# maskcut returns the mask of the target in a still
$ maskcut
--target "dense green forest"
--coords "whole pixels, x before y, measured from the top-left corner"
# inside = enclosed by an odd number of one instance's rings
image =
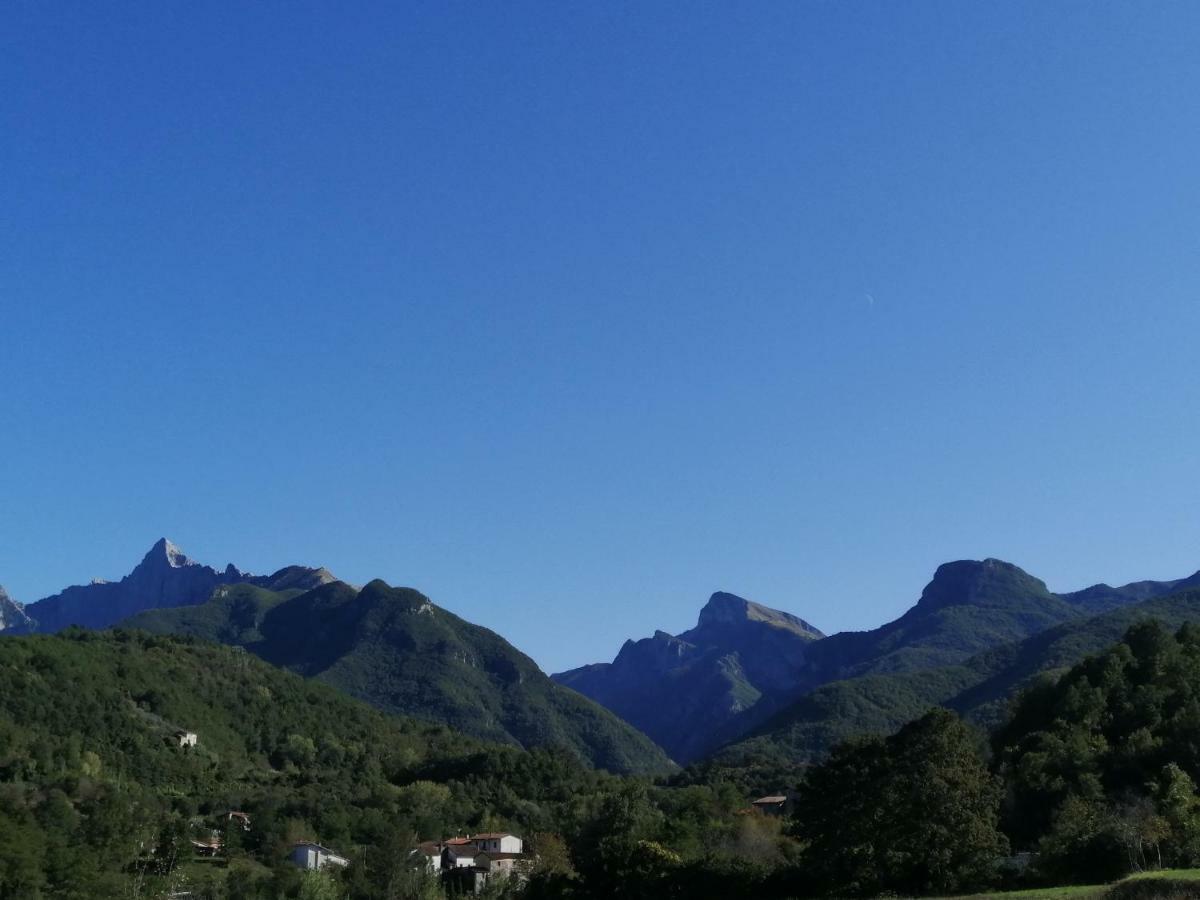
[[[649,738],[595,702],[554,682],[529,658],[496,633],[461,619],[410,588],[393,588],[378,579],[359,589],[338,581],[311,590],[276,592],[246,584],[220,587],[206,604],[145,611],[126,622],[126,627],[166,634],[181,634],[240,646],[273,664],[325,682],[384,711],[426,719],[490,741],[512,743],[526,748],[563,747],[585,763],[620,773],[658,773],[670,771],[674,765]]]
[[[454,888],[422,874],[408,854],[419,839],[506,828],[526,836],[536,855],[525,878],[489,882],[488,895],[539,898],[764,898],[947,894],[1007,885],[1093,881],[1139,870],[1200,864],[1200,627],[1186,624],[1175,631],[1153,621],[1134,624],[1119,642],[1057,676],[1047,675],[1024,690],[991,736],[946,708],[927,711],[891,735],[859,737],[836,744],[826,758],[772,785],[794,791],[794,813],[775,819],[746,808],[764,772],[750,767],[738,781],[697,769],[658,778],[622,776],[587,767],[570,750],[483,743],[439,725],[385,714],[319,683],[273,667],[242,650],[187,638],[123,631],[0,638],[0,896],[7,898],[163,897],[175,889],[199,898],[439,898]],[[345,871],[304,875],[285,860],[296,840],[319,840],[352,860]],[[225,845],[216,858],[197,858],[193,842],[218,835]],[[229,810],[248,812],[252,828],[229,827]],[[177,731],[196,732],[197,747],[180,747]]]
[[[317,839],[352,859],[335,896],[374,898],[424,895],[407,854],[417,840],[506,827],[531,838],[547,871],[535,875],[530,890],[562,881],[553,896],[599,891],[632,865],[658,874],[660,864],[678,875],[701,871],[708,884],[728,866],[764,875],[792,846],[777,822],[738,814],[747,799],[728,785],[670,787],[590,769],[565,748],[528,751],[462,736],[443,726],[383,714],[320,683],[274,668],[243,651],[189,639],[123,631],[97,633],[74,629],[60,635],[0,638],[0,893],[5,898],[157,897],[172,887],[207,897],[304,897],[317,889],[284,860],[292,841]],[[209,837],[216,828],[228,845],[218,861],[192,862],[191,839]],[[254,823],[250,831],[230,830],[224,814],[244,810]],[[199,735],[196,748],[181,748],[173,735],[181,728]]]

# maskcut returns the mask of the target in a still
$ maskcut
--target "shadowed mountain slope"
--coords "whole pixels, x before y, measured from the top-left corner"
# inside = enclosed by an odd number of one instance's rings
[[[587,763],[616,772],[664,771],[671,767],[669,760],[647,737],[592,701],[551,681],[531,660],[498,635],[449,613],[415,590],[391,587],[376,579],[360,590],[337,581],[309,591],[275,592],[250,585],[220,586],[207,604],[145,612],[126,621],[125,626],[160,633],[184,634],[242,646],[268,662],[330,684],[382,710],[440,722],[477,737],[531,747],[562,746]]]
[[[756,733],[771,716],[790,714],[813,726],[813,733],[794,745],[821,748],[865,721],[904,722],[930,696],[949,695],[971,678],[960,667],[977,654],[1031,637],[1061,624],[1078,621],[1195,584],[1199,576],[1168,582],[1140,582],[1115,588],[1100,584],[1068,595],[1051,593],[1044,583],[1016,566],[997,559],[955,561],[940,566],[914,606],[897,619],[873,630],[822,636],[795,617],[719,593],[703,609],[698,627],[675,637],[660,631],[651,638],[627,642],[613,663],[592,665],[553,676],[600,702],[650,734],[680,762],[691,761],[745,734]],[[844,682],[856,685],[850,692],[821,686]]]
[[[676,636],[658,630],[651,638],[626,642],[612,663],[592,665],[553,676],[557,681],[595,699],[652,737],[677,760],[685,761],[702,755],[729,724],[781,692],[789,692],[801,676],[806,651],[822,634],[800,618],[718,591],[701,610],[697,626]]]
[[[959,664],[885,675],[868,675],[822,685],[761,725],[752,735],[718,751],[710,765],[736,767],[768,762],[775,765],[804,763],[820,757],[834,744],[856,734],[889,732],[936,705],[947,706],[982,726],[993,727],[1004,719],[1009,702],[1019,691],[1040,678],[1052,678],[1079,661],[1119,640],[1132,623],[1152,618],[1172,627],[1200,620],[1200,589],[1191,589],[1161,597],[1141,587],[1141,595],[1153,598],[1120,606],[1094,616],[1066,622],[1019,641],[1006,643],[975,655]],[[1185,587],[1198,581],[1192,578],[1150,584]]]

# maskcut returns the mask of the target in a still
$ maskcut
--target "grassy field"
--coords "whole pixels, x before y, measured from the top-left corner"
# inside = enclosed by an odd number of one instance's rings
[[[1078,885],[978,894],[948,899],[953,900],[1047,900],[1097,900],[1108,897],[1117,900],[1121,898],[1173,898],[1189,898],[1200,897],[1200,869],[1175,869],[1138,873],[1114,884]]]
[[[1110,889],[1111,885],[1075,885],[1069,886],[1031,889],[1006,892],[996,892],[961,896],[956,898],[948,898],[948,900],[989,900],[989,898],[1004,898],[1004,900],[1085,900],[1085,898],[1101,898]]]

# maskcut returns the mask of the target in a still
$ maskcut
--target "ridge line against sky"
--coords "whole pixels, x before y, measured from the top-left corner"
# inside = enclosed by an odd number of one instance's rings
[[[1191,573],[1200,562],[1196,337],[1200,328],[1200,4],[930,3],[592,4],[300,6],[269,2],[232,10],[133,2],[114,9],[13,2],[0,12],[0,583],[26,603],[86,574],[121,575],[162,532],[209,565],[326,564],[341,577],[398,580],[505,636],[551,671],[611,657],[624,639],[688,624],[716,588],[796,613],[825,631],[874,627],[909,607],[941,561],[998,556],[1060,588]]]
[[[246,575],[269,575],[289,565],[306,565],[315,569],[323,567],[344,581],[361,586],[381,577],[392,587],[413,588],[430,597],[433,602],[452,613],[492,629],[522,651],[531,654],[546,672],[557,672],[594,662],[607,662],[621,647],[616,645],[609,657],[584,660],[563,668],[546,668],[536,654],[521,646],[520,641],[505,631],[507,607],[502,598],[497,599],[480,619],[471,619],[472,614],[455,605],[452,598],[438,598],[420,586],[401,579],[395,580],[376,574],[364,574],[360,577],[342,575],[336,567],[318,562],[296,561],[274,564],[261,570],[243,567],[235,558],[219,563],[191,555],[184,546],[169,537],[165,538],[193,562],[222,572],[230,562]],[[738,591],[715,587],[712,591],[697,600],[690,620],[679,626],[665,627],[658,625],[648,631],[628,634],[625,639],[637,640],[649,636],[655,630],[664,630],[671,634],[679,634],[695,626],[698,614],[712,592],[722,591],[804,618],[804,611],[773,603],[768,599],[752,597]],[[1139,581],[1173,581],[1185,578],[1197,572],[1196,566],[1186,572],[1163,576],[1143,574],[1115,581],[1102,578],[1071,586],[1062,586],[1046,582],[1051,593],[1066,594],[1103,583],[1116,587]],[[826,636],[845,631],[870,630],[892,620],[915,605],[925,584],[934,574],[931,569],[926,580],[912,592],[911,599],[901,599],[899,594],[886,598],[890,605],[881,608],[892,608],[891,601],[899,604],[881,620],[858,627],[840,627],[823,630]],[[25,599],[13,596],[16,601],[26,604],[51,596],[72,585],[86,584],[94,578],[117,582],[133,569],[135,563],[119,574],[110,576],[96,575],[80,580],[62,583],[56,588],[35,598]],[[1039,579],[1038,572],[1031,572],[1012,560],[1003,560],[1016,565]],[[990,557],[981,555],[980,560]]]

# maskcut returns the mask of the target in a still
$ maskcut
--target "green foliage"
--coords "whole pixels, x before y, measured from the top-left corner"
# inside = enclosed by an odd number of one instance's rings
[[[373,581],[360,591],[338,581],[307,592],[276,593],[249,585],[223,587],[206,604],[148,611],[129,619],[126,626],[161,634],[179,634],[240,646],[273,664],[329,684],[384,711],[438,722],[483,739],[531,748],[559,747],[592,765],[615,772],[666,772],[673,765],[649,739],[597,704],[549,679],[534,662],[494,632],[463,620],[434,604],[416,591]]]
[[[0,637],[0,856],[0,897],[84,899],[161,895],[184,889],[205,900],[276,900],[329,891],[328,878],[306,879],[285,859],[294,840],[319,840],[352,860],[347,871],[330,874],[338,896],[359,900],[408,897],[433,900],[443,889],[416,871],[408,853],[417,841],[458,833],[510,829],[527,836],[538,857],[525,890],[526,897],[598,897],[613,884],[607,873],[620,866],[631,878],[672,887],[732,869],[737,815],[747,800],[727,785],[671,787],[593,770],[564,750],[491,745],[427,722],[389,716],[317,682],[277,669],[237,649],[181,638],[134,632],[95,633],[73,629],[58,636]],[[194,858],[191,840],[208,838],[223,833],[226,845],[216,859]],[[778,859],[786,837],[766,832],[758,846]],[[180,748],[173,734],[180,727],[200,735],[196,748]],[[245,833],[225,815],[231,808],[248,812],[253,826]],[[602,851],[598,879],[586,880],[596,847]],[[498,895],[514,893],[521,882],[488,887]]]
[[[1040,841],[1042,869],[1058,879],[1100,873],[1112,877],[1130,871],[1165,865],[1190,865],[1200,861],[1200,807],[1194,790],[1200,771],[1200,628],[1185,623],[1174,635],[1157,622],[1147,621],[1131,626],[1121,642],[1075,666],[1056,682],[1046,681],[1027,690],[1014,707],[1010,721],[993,736],[1000,770],[1010,786],[1005,818],[1014,837],[1027,846]]]
[[[914,894],[947,893],[989,882],[997,858],[1008,846],[997,827],[1001,792],[999,782],[987,771],[974,734],[950,712],[935,709],[887,739],[871,738],[838,746],[826,762],[811,769],[799,799],[794,832],[804,843],[799,869],[808,888],[836,896],[873,896],[885,891]]]

